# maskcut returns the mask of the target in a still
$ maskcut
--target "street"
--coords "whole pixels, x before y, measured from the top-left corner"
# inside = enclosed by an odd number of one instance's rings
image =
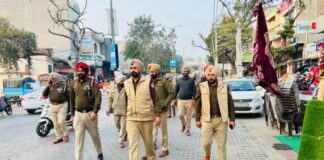
[[[73,159],[74,151],[74,133],[72,128],[69,128],[70,140],[68,143],[60,143],[55,145],[51,142],[54,138],[54,130],[51,130],[49,136],[42,138],[36,134],[35,128],[40,117],[39,113],[31,115],[20,107],[13,106],[13,116],[0,116],[0,131],[1,135],[0,152],[0,160],[37,160],[41,159],[64,160],[69,160]],[[246,116],[238,116],[236,120],[237,124],[236,129],[228,131],[228,141],[227,152],[229,160],[259,160],[263,159],[270,160],[294,160],[298,156],[295,152],[284,146],[276,150],[273,145],[278,146],[280,142],[274,139],[272,135],[279,135],[278,131],[273,130],[269,127],[265,127],[264,118],[260,117]],[[159,158],[157,159],[182,160],[200,160],[204,156],[204,152],[202,146],[200,130],[195,127],[193,118],[192,120],[192,135],[188,137],[180,132],[180,121],[178,117],[173,117],[168,119],[169,139],[169,147],[170,155],[165,158]],[[101,111],[99,113],[99,130],[102,143],[104,158],[112,160],[124,160],[128,159],[128,148],[120,149],[117,141],[118,133],[114,125],[111,117],[108,118],[104,112],[106,103],[104,98]],[[96,154],[89,134],[87,134],[84,152],[84,159],[89,160],[96,159]],[[214,142],[212,149],[212,159],[216,159],[216,146]],[[161,150],[161,138],[159,138],[156,152],[157,156]],[[144,155],[144,148],[141,142],[140,151],[140,155]]]

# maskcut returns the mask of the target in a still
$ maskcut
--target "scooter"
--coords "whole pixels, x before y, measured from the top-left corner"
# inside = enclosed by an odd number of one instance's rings
[[[49,133],[54,127],[54,126],[50,110],[49,111],[49,106],[47,105],[48,106],[44,106],[41,114],[41,118],[38,122],[37,126],[36,127],[36,133],[41,137],[46,137]],[[72,126],[71,112],[68,111],[66,118],[67,127]]]
[[[8,99],[5,97],[1,97],[0,100],[0,112],[2,115],[3,117],[3,112],[6,112],[7,115],[12,115],[12,108],[10,103],[8,103]]]

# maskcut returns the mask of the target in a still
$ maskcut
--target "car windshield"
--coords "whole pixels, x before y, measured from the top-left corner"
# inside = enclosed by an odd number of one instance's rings
[[[230,90],[233,91],[254,91],[256,90],[252,82],[253,81],[229,81],[228,84]]]

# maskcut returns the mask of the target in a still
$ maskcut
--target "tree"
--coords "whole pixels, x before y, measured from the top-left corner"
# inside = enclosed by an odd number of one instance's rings
[[[97,34],[101,34],[103,33],[99,33],[88,27],[84,26],[83,22],[84,20],[82,17],[86,14],[87,2],[87,0],[85,1],[85,5],[82,11],[81,12],[77,5],[73,5],[70,1],[71,0],[66,0],[66,1],[65,5],[60,5],[54,0],[49,0],[54,7],[53,11],[49,10],[48,8],[48,12],[55,25],[56,25],[63,28],[69,32],[70,33],[69,35],[65,34],[57,33],[49,29],[48,30],[51,34],[63,37],[69,39],[72,43],[76,50],[75,61],[74,65],[78,64],[80,51],[82,45],[82,41],[86,32],[87,31],[91,31]]]
[[[175,50],[175,45],[177,36],[174,29],[168,30],[160,24],[156,24],[154,20],[149,16],[143,15],[138,16],[140,17],[135,18],[133,22],[129,24],[129,31],[127,36],[127,40],[124,54],[125,56],[125,60],[130,59],[135,59],[133,58],[140,59],[146,65],[150,63],[157,63],[161,65],[162,71],[165,73],[170,71],[169,62],[170,58],[173,57],[179,59],[181,62],[181,56],[174,54]]]
[[[32,53],[33,50],[37,48],[36,37],[34,33],[14,28],[7,19],[1,18],[0,16],[0,65],[2,69],[3,67],[6,71],[10,71],[17,70],[17,63],[19,58],[23,58],[27,59],[29,67],[31,64],[30,57]]]
[[[235,58],[236,60],[235,39],[235,35],[238,28],[242,29],[242,51],[246,51],[250,49],[252,45],[252,30],[249,26],[253,23],[253,17],[252,12],[256,4],[260,0],[233,0],[229,1],[223,0],[218,0],[222,5],[226,12],[222,16],[220,20],[222,22],[216,22],[217,26],[217,32],[219,32],[217,37],[218,43],[217,52],[215,49],[215,41],[214,43],[215,35],[215,30],[214,25],[210,34],[206,37],[199,33],[200,38],[204,41],[206,47],[201,46],[197,45],[193,42],[194,46],[201,48],[209,52],[208,59],[211,64],[215,61],[216,57],[221,57],[220,60],[225,60],[231,63],[232,73],[236,74]],[[296,19],[305,8],[304,0],[297,0],[295,3],[299,10],[298,14],[292,19]],[[262,0],[264,5],[271,5],[273,2],[273,0]]]

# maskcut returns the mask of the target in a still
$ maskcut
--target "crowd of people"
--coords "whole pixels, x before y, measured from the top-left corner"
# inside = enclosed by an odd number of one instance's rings
[[[211,146],[213,141],[213,137],[217,137],[217,160],[226,160],[226,151],[227,131],[228,127],[235,128],[235,117],[233,100],[228,87],[226,83],[218,78],[219,72],[214,66],[205,67],[202,74],[190,77],[190,68],[186,66],[182,68],[182,76],[175,76],[171,74],[161,75],[161,65],[152,63],[147,66],[148,75],[144,75],[144,65],[139,59],[134,59],[129,62],[130,79],[120,75],[115,78],[115,84],[111,86],[105,111],[107,116],[112,116],[116,127],[119,133],[118,141],[120,148],[125,148],[125,141],[128,141],[129,160],[135,160],[139,159],[138,151],[139,149],[139,140],[142,136],[146,153],[140,159],[156,160],[155,150],[157,147],[157,141],[159,130],[161,130],[162,138],[162,150],[158,157],[164,157],[175,151],[169,151],[168,128],[168,118],[172,116],[176,116],[176,108],[181,122],[180,130],[186,136],[191,136],[191,120],[194,115],[196,127],[201,128],[201,132],[203,147],[205,154],[204,159],[209,160],[211,155]],[[69,138],[65,122],[67,110],[71,111],[75,135],[74,156],[76,160],[82,160],[83,156],[84,140],[86,131],[90,134],[99,160],[103,159],[103,154],[100,137],[98,130],[98,113],[100,109],[102,97],[98,83],[94,80],[88,77],[89,71],[89,66],[81,62],[76,67],[77,77],[70,84],[66,84],[57,73],[51,73],[49,82],[43,93],[43,96],[48,96],[50,103],[50,109],[53,114],[55,133],[56,137],[53,142],[55,144],[62,142],[68,142]]]

